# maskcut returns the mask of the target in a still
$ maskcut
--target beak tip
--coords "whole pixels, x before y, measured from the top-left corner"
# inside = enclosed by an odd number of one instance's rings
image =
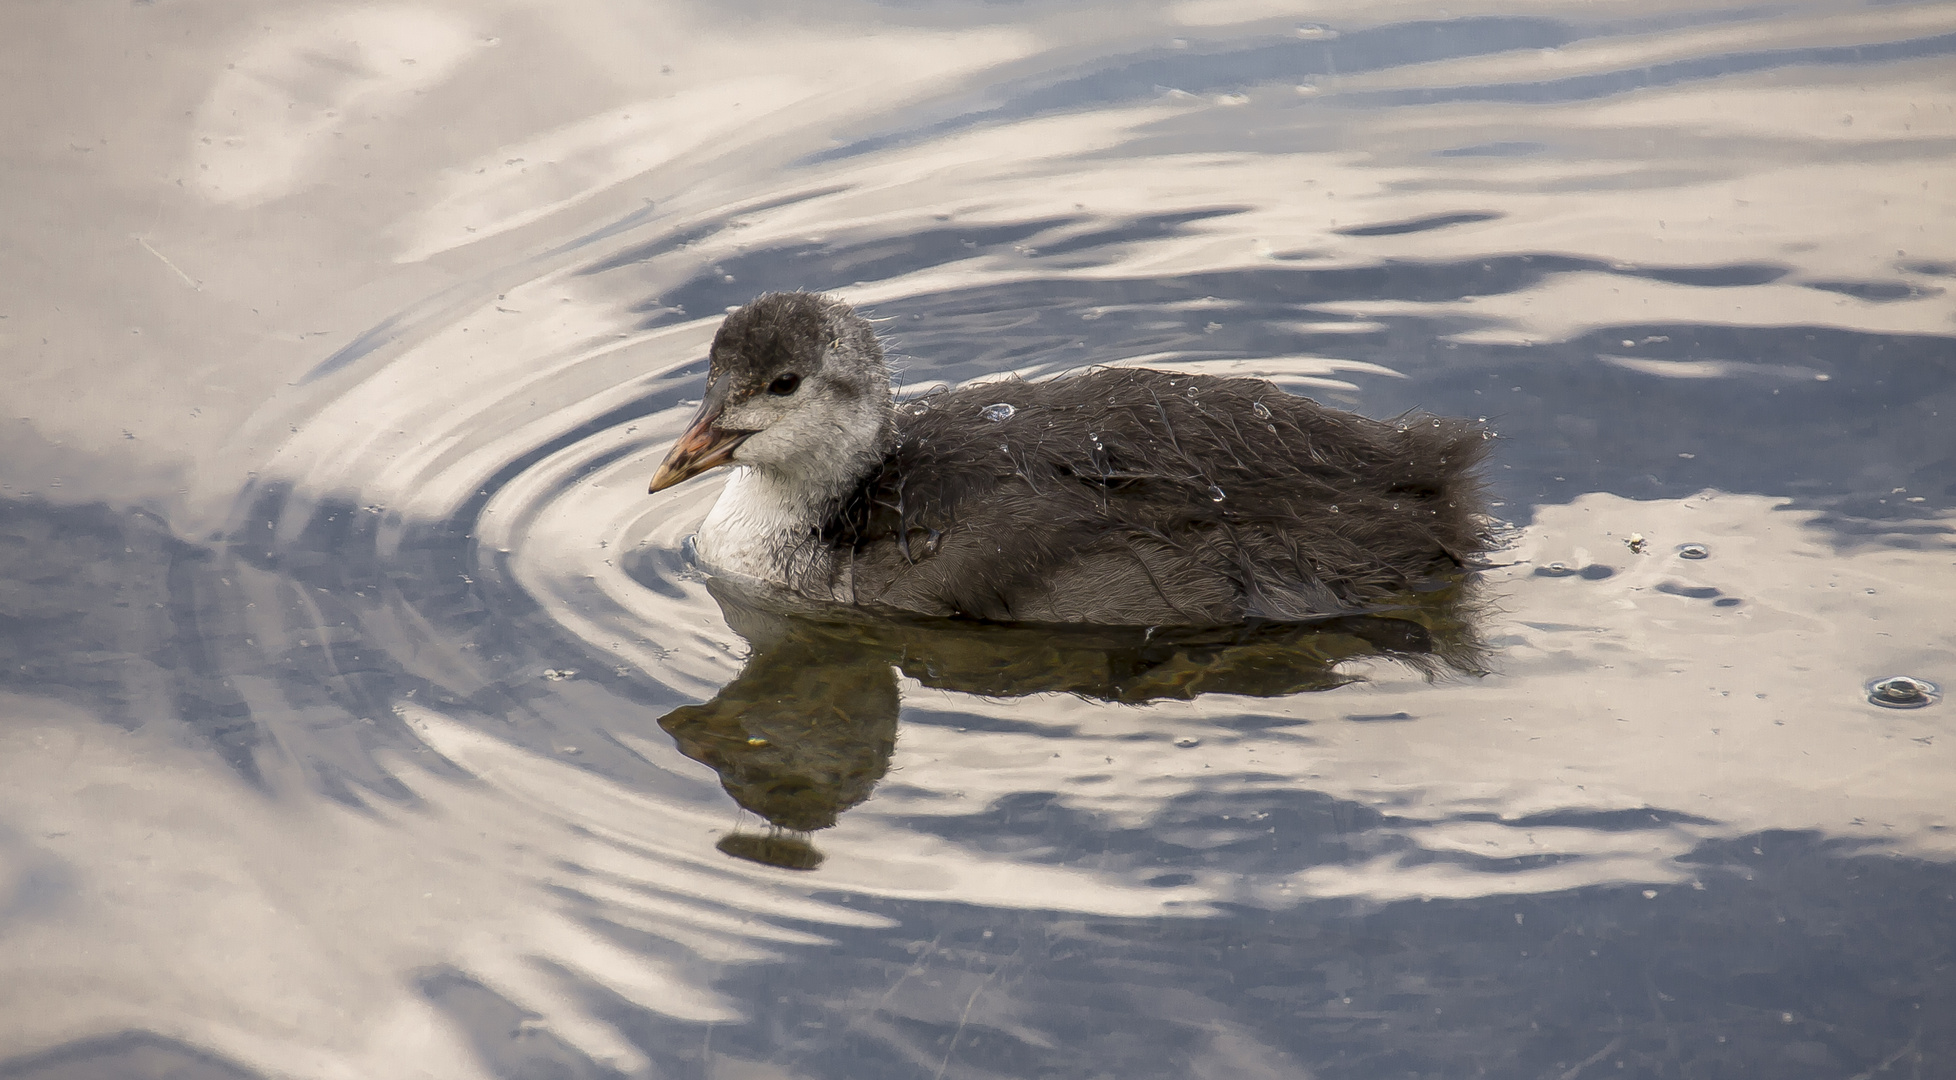
[[[712,425],[718,414],[717,409],[709,412],[703,406],[703,412],[673,446],[650,480],[647,494],[655,494],[709,470],[732,463],[734,452],[752,432],[726,432]]]

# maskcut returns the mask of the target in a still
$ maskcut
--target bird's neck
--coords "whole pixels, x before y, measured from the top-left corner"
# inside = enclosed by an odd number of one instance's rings
[[[896,413],[887,398],[866,405],[863,415],[842,418],[827,439],[798,439],[793,454],[772,454],[736,467],[698,532],[696,542],[700,561],[713,571],[733,573],[805,591],[824,591],[831,561],[823,538],[823,524],[885,459],[896,440]]]
[[[872,459],[857,468],[820,475],[741,465],[733,470],[720,495],[698,530],[696,541],[699,560],[713,572],[736,574],[806,591],[826,579],[831,561],[822,526],[876,464]]]

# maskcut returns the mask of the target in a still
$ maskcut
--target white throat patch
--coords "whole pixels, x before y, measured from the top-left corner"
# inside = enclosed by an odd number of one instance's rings
[[[749,466],[736,466],[697,534],[697,553],[704,567],[788,586],[799,584],[789,579],[817,569],[807,563],[825,549],[812,535],[821,506],[808,500],[806,491],[783,481],[772,474]]]

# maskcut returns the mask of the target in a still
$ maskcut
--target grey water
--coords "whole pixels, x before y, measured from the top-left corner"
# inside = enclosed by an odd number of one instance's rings
[[[1082,1077],[1933,1078],[1956,1076],[1956,738],[1946,697],[1956,666],[1956,8],[1945,4],[1295,4],[1276,1],[756,4],[156,3],[9,6],[6,12],[0,344],[0,1078],[676,1077],[715,1080]],[[1379,418],[1417,409],[1480,420],[1498,434],[1488,480],[1511,540],[1473,585],[1363,618],[1207,635],[917,625],[773,608],[699,572],[688,550],[718,478],[647,496],[646,480],[700,398],[706,345],[722,313],[769,289],[835,291],[878,322],[905,392],[1117,362],[1247,376]]]

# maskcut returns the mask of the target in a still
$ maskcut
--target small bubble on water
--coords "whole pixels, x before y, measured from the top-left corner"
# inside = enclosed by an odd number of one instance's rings
[[[1226,495],[1223,489],[1213,484],[1208,487],[1208,493],[1212,502],[1220,502],[1225,500]]]
[[[995,403],[980,409],[980,415],[985,419],[996,422],[1007,420],[1016,414],[1016,408],[1008,403]]]
[[[1578,571],[1561,562],[1552,562],[1537,568],[1534,572],[1535,576],[1548,577],[1565,577],[1573,575]]]
[[[577,671],[573,669],[546,669],[543,673],[544,679],[555,682],[567,680],[576,676]]]
[[[1252,403],[1252,411],[1260,419],[1268,420],[1272,418],[1272,413],[1270,409],[1260,401]]]
[[[1906,709],[1922,707],[1933,704],[1940,699],[1940,689],[1934,684],[1922,679],[1904,675],[1895,675],[1874,680],[1868,684],[1868,697],[1871,703],[1882,707]]]
[[[1702,560],[1709,557],[1710,551],[1706,545],[1695,543],[1688,543],[1677,546],[1676,553],[1681,558],[1691,560]]]
[[[1179,748],[1187,749],[1196,747],[1200,745],[1200,740],[1192,737],[1185,737],[1175,740],[1174,745]]]

